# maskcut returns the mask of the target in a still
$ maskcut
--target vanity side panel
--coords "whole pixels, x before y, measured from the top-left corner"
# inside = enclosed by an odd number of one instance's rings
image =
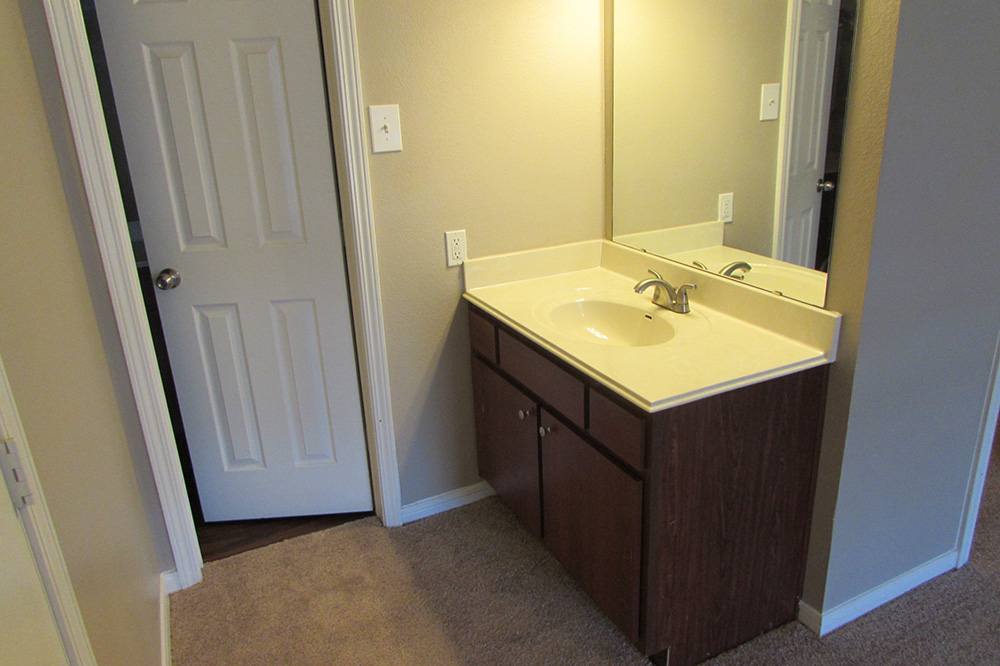
[[[822,423],[828,368],[823,366],[684,405],[655,415],[650,450],[649,528],[647,585],[646,652],[652,655],[670,647],[670,666],[695,664],[795,618],[801,591]]]

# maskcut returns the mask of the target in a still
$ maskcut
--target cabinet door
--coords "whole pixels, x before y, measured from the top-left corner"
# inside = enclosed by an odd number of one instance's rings
[[[541,520],[537,409],[535,403],[479,359],[473,358],[474,405],[479,474],[487,481],[521,521],[537,536],[541,536]]]
[[[642,482],[627,473],[543,410],[541,422],[543,435],[541,441],[545,518],[544,541],[552,553],[632,641],[638,641],[642,504]]]

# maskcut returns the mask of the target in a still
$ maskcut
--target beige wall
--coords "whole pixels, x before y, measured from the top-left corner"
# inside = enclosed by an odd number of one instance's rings
[[[762,83],[781,83],[787,0],[614,0],[614,123],[613,222],[616,236],[717,219],[717,198],[720,193],[734,192],[734,222],[726,227],[726,244],[770,257],[771,251],[779,132],[779,122],[758,120]]]
[[[141,497],[162,571],[174,570],[173,556],[137,410],[108,289],[102,261],[97,245],[87,199],[49,33],[44,6],[33,0],[20,0],[22,17],[62,180],[63,190],[76,237],[85,276],[116,395]]]
[[[843,314],[837,361],[831,368],[824,432],[804,593],[804,599],[816,609],[822,608],[833,521],[837,499],[861,328],[871,240],[876,208],[883,142],[889,99],[900,0],[871,0],[860,3],[855,42],[855,49],[839,186],[840,190],[827,292],[827,307]]]
[[[602,3],[598,0],[427,0],[419,2],[358,0],[355,4],[365,104],[400,104],[403,152],[369,155],[393,407],[404,504],[477,482],[467,324],[459,269],[445,267],[444,231],[467,229],[469,255],[475,257],[602,237],[604,190]]]
[[[148,666],[159,662],[159,564],[140,497],[111,378],[66,201],[17,3],[7,0],[0,4],[0,88],[6,92],[0,116],[0,253],[0,347],[20,413],[92,645],[100,664]]]

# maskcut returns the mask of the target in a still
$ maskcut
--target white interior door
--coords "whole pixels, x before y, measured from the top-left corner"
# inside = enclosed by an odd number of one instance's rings
[[[784,204],[777,258],[810,268],[814,267],[818,236],[822,193],[817,191],[817,183],[824,179],[825,158],[839,16],[840,0],[800,0],[798,11],[797,39],[789,54],[794,57],[790,111],[790,140],[787,146],[784,179]]]
[[[97,8],[151,270],[176,269],[181,279],[178,287],[156,292],[204,515],[209,521],[371,510],[372,502],[315,7],[312,0],[97,0]]]

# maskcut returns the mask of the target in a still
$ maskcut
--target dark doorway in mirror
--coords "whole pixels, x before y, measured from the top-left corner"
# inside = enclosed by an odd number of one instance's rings
[[[837,193],[845,125],[850,73],[852,62],[858,0],[841,0],[830,108],[824,181],[833,185],[833,189],[824,193],[822,198],[815,266],[817,270],[828,272],[831,252],[833,227],[836,208]]]

